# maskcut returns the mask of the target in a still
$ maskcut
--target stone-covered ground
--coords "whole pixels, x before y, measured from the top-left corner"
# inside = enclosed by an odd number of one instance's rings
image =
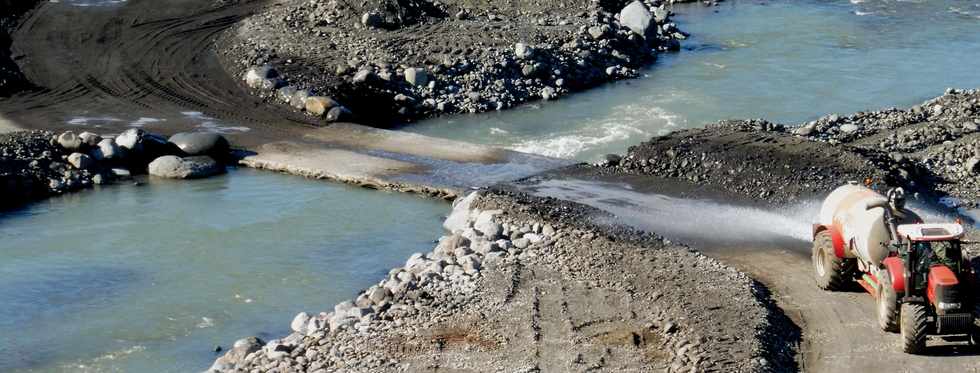
[[[658,0],[631,3],[624,0],[525,0],[505,2],[478,0],[433,1],[427,0],[300,0],[290,1],[248,18],[226,34],[217,46],[226,69],[236,76],[249,76],[246,83],[256,93],[284,105],[288,104],[329,121],[351,119],[329,114],[329,108],[338,104],[350,110],[358,121],[382,126],[436,115],[506,109],[527,101],[554,98],[609,81],[637,76],[637,70],[655,60],[659,52],[677,49],[686,35],[670,21],[670,5]],[[333,98],[333,102],[310,107],[303,100],[310,95]]]
[[[254,338],[242,339],[212,366],[212,371],[237,372],[362,372],[391,371],[427,372],[650,371],[783,371],[795,369],[794,353],[799,330],[773,307],[767,291],[740,272],[685,247],[668,244],[654,236],[616,228],[599,228],[588,222],[600,212],[572,203],[536,198],[502,189],[472,195],[458,203],[445,225],[456,233],[442,238],[432,253],[413,255],[403,267],[393,269],[385,279],[351,299],[321,313],[299,313],[292,323],[292,335],[266,343]]]
[[[907,109],[894,108],[845,115],[831,114],[811,122],[793,125],[776,124],[763,120],[738,120],[724,121],[704,128],[679,131],[633,146],[623,158],[613,157],[602,165],[607,171],[678,179],[773,204],[805,198],[822,198],[823,194],[848,181],[864,182],[867,178],[878,187],[901,186],[914,193],[927,203],[934,203],[941,197],[953,197],[954,207],[975,207],[980,197],[980,90],[951,90],[943,95]]]

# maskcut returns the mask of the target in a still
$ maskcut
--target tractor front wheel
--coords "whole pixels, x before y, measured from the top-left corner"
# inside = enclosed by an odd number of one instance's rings
[[[901,305],[900,316],[901,322],[900,326],[903,351],[912,354],[922,354],[925,350],[928,328],[928,317],[926,308],[923,304],[913,303],[904,303]]]
[[[845,284],[846,276],[846,264],[844,259],[836,257],[830,232],[825,230],[817,233],[814,239],[812,251],[812,260],[815,272],[815,279],[817,284],[821,289],[833,291],[841,290]]]
[[[879,282],[879,287],[877,297],[877,306],[879,327],[884,331],[889,332],[899,332],[899,310],[897,298],[897,293],[893,288],[890,274],[886,271],[880,271],[878,278]]]

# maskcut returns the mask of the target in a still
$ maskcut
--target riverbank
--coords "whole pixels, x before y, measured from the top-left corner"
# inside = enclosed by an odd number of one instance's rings
[[[608,172],[653,176],[690,182],[698,188],[708,188],[770,204],[781,204],[819,196],[837,185],[850,180],[861,182],[868,178],[877,187],[902,186],[922,203],[935,204],[941,199],[952,207],[976,208],[980,197],[980,91],[948,89],[943,95],[906,109],[891,108],[848,115],[830,114],[810,122],[795,124],[780,124],[762,120],[741,120],[723,121],[705,128],[676,131],[630,148],[621,161],[607,162],[602,165]]]
[[[687,37],[670,19],[670,5],[665,1],[587,1],[577,0],[521,1],[505,4],[490,2],[448,2],[324,1],[293,1],[269,8],[231,28],[216,44],[224,69],[242,78],[242,84],[269,102],[303,111],[331,123],[351,114],[360,122],[384,126],[438,115],[503,110],[533,100],[549,100],[610,81],[637,77],[638,70],[656,59],[659,52],[679,50],[679,41]],[[309,96],[322,97],[311,106]]]
[[[964,257],[980,256],[980,232],[968,214],[976,208],[977,123],[980,119],[980,90],[947,90],[945,94],[910,108],[861,112],[850,115],[831,114],[810,122],[791,126],[776,124],[763,120],[730,120],[698,129],[673,132],[632,147],[624,156],[610,156],[602,164],[571,167],[520,181],[516,187],[541,197],[574,200],[619,217],[610,224],[622,224],[688,242],[696,240],[699,251],[741,270],[770,289],[780,310],[801,329],[799,363],[808,371],[907,369],[917,370],[968,369],[976,365],[977,351],[960,341],[930,338],[930,356],[901,354],[897,336],[877,329],[873,299],[860,292],[825,292],[814,286],[810,253],[810,224],[825,193],[847,181],[870,179],[873,188],[903,187],[908,191],[911,208],[922,212],[928,221],[951,221],[959,215],[965,222]],[[872,349],[881,358],[867,359],[866,350]],[[708,233],[698,227],[717,226]]]
[[[215,364],[212,371],[259,370],[350,371],[431,371],[445,369],[467,371],[557,371],[595,369],[688,371],[693,368],[750,371],[781,371],[793,368],[794,327],[774,309],[766,291],[743,274],[691,250],[636,231],[610,232],[588,222],[604,214],[577,204],[531,197],[523,193],[495,190],[472,194],[457,202],[444,226],[454,234],[442,238],[433,252],[413,254],[404,267],[391,270],[388,277],[351,300],[337,305],[333,310],[298,314],[292,324],[293,334],[267,343],[245,338]]]

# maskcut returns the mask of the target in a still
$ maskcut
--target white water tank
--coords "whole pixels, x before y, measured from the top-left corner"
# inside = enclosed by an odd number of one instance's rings
[[[888,255],[890,250],[891,234],[885,218],[885,208],[889,208],[886,197],[866,187],[857,185],[844,185],[834,190],[825,200],[822,206],[819,217],[819,224],[830,227],[840,233],[844,243],[844,256],[851,258],[858,257],[877,266]],[[915,222],[919,217],[913,213],[907,210],[897,214],[898,224]]]

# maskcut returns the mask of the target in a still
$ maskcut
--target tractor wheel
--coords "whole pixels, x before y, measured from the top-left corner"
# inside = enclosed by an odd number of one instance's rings
[[[902,303],[900,312],[901,326],[900,324],[903,351],[912,354],[919,354],[923,353],[925,349],[928,327],[927,311],[925,305],[914,303]]]
[[[886,271],[881,271],[879,277],[879,286],[877,300],[877,307],[879,327],[884,331],[889,332],[899,332],[899,305],[897,299],[897,293],[893,288],[890,274]]]
[[[835,253],[831,236],[829,231],[825,230],[818,233],[814,239],[812,253],[812,261],[814,266],[816,282],[819,288],[826,290],[834,291],[841,290],[845,284],[847,264],[843,259],[837,257]]]

